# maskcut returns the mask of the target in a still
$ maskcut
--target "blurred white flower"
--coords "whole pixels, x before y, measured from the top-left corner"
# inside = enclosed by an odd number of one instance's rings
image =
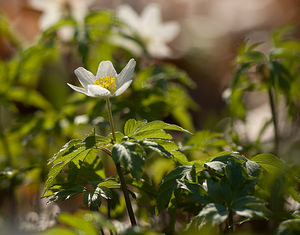
[[[30,0],[30,4],[35,8],[43,12],[39,22],[41,30],[44,30],[53,25],[63,18],[70,17],[74,18],[81,25],[88,11],[88,7],[96,0]],[[74,28],[69,26],[65,26],[58,29],[58,34],[62,40],[69,41],[73,37],[74,33]]]
[[[150,54],[155,57],[167,57],[171,55],[171,51],[167,44],[173,40],[178,34],[180,30],[180,25],[176,22],[167,22],[163,23],[161,17],[161,10],[159,4],[148,4],[144,9],[140,16],[128,5],[121,5],[116,11],[116,16],[121,20],[125,22],[133,31],[123,30],[123,33],[133,36],[134,33],[142,40]],[[142,49],[136,43],[131,40],[119,37],[117,37],[112,40],[116,43],[128,49],[137,55],[142,55]]]
[[[132,82],[132,77],[136,63],[134,59],[131,59],[121,72],[118,75],[110,61],[102,61],[99,65],[96,77],[89,71],[81,67],[78,68],[74,71],[81,84],[84,88],[77,87],[68,83],[69,86],[76,91],[91,97],[103,97],[107,98],[121,95],[130,85]]]
[[[25,231],[33,231],[31,232],[43,231],[49,228],[54,226],[57,222],[56,221],[56,217],[60,212],[60,208],[55,203],[47,204],[47,199],[43,198],[42,200],[41,198],[41,209],[39,213],[32,211],[27,213],[24,219],[20,223],[20,229],[24,230]]]
[[[87,115],[83,114],[84,115],[79,115],[74,118],[74,124],[77,125],[83,124],[87,124],[89,119]]]

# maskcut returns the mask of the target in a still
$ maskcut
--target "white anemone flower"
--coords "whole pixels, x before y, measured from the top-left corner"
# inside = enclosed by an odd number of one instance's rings
[[[77,87],[68,83],[71,88],[76,91],[91,97],[97,97],[108,98],[118,96],[122,94],[132,83],[132,77],[136,63],[134,59],[131,59],[118,75],[114,67],[110,61],[103,61],[99,64],[98,71],[95,77],[91,72],[87,70],[82,67],[77,68],[74,72],[78,79],[81,84],[84,88]]]
[[[167,57],[171,55],[171,51],[167,44],[173,40],[178,34],[180,30],[180,27],[178,23],[173,21],[165,22],[163,24],[161,17],[161,10],[158,4],[153,3],[146,6],[143,10],[140,16],[128,5],[122,5],[117,8],[116,12],[116,16],[121,20],[127,24],[133,30],[133,34],[138,35],[142,40],[150,54],[155,57]],[[128,49],[137,55],[142,55],[142,50],[134,41],[123,38],[115,38],[114,40],[116,44],[118,44]],[[122,31],[126,34],[133,36],[132,32],[126,31]]]
[[[96,0],[30,0],[30,3],[34,8],[43,12],[39,21],[40,29],[44,30],[55,24],[60,20],[66,17],[73,17],[79,24],[83,23],[84,18],[88,12],[88,7]],[[70,26],[62,26],[58,31],[60,38],[66,41],[68,41],[73,37],[74,33],[74,28]]]

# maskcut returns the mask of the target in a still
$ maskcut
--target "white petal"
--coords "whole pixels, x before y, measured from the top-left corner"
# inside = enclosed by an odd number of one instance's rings
[[[94,97],[111,97],[112,95],[109,90],[108,90],[104,88],[99,85],[88,85],[87,90],[88,88],[88,95]]]
[[[81,0],[77,1],[74,1],[72,5],[72,16],[75,18],[77,22],[83,22],[84,18],[88,12],[88,8],[92,1],[83,0],[79,1]]]
[[[114,96],[119,96],[120,95],[131,85],[132,81],[133,80],[130,80],[126,82],[118,89],[116,91],[113,95]]]
[[[116,11],[116,16],[130,26],[135,29],[137,29],[139,25],[140,21],[139,17],[133,9],[129,5],[125,4],[118,7]]]
[[[52,5],[51,1],[39,0],[30,0],[29,3],[30,5],[36,9],[40,10],[44,10],[48,9]]]
[[[96,78],[95,77],[91,72],[87,70],[82,67],[77,68],[74,72],[75,74],[79,80],[82,86],[86,88],[89,85],[93,84]]]
[[[112,76],[110,77],[115,78],[117,77],[117,74],[111,62],[109,61],[102,61],[99,65],[97,73],[96,78],[108,76]]]
[[[160,33],[159,37],[166,42],[169,42],[173,40],[178,35],[180,30],[180,26],[177,22],[173,21],[169,22],[167,22],[161,25],[160,32]]]
[[[159,4],[152,3],[152,4],[147,5],[144,9],[142,13],[141,17],[143,21],[144,25],[156,25],[160,23],[161,21],[161,9]]]
[[[122,85],[130,80],[131,80],[134,70],[136,63],[137,62],[133,59],[130,59],[130,60],[117,77],[117,89],[118,89],[123,86]]]
[[[71,84],[67,83],[68,87],[69,86],[74,90],[83,94],[88,95],[88,93],[86,89],[75,86]]]
[[[131,39],[126,38],[119,35],[114,35],[114,36],[110,38],[110,42],[113,44],[117,45],[125,49],[130,51],[133,54],[137,56],[142,56],[143,52],[141,46],[140,46],[135,42]]]
[[[60,20],[61,16],[61,15],[58,9],[53,9],[55,10],[48,11],[48,10],[43,13],[39,21],[40,27],[43,31],[51,26],[52,26]]]
[[[60,39],[65,42],[69,42],[71,41],[73,37],[75,32],[75,28],[74,27],[70,25],[65,25],[67,26],[63,26],[59,28],[57,32]]]
[[[151,44],[148,45],[148,49],[151,55],[153,55],[155,57],[160,58],[169,57],[171,55],[171,51],[170,49],[164,42],[160,41],[156,40],[158,41],[152,41]]]

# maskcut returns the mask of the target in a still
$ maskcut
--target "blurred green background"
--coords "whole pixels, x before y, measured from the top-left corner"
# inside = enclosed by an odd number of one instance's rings
[[[42,230],[53,225],[57,211],[67,212],[85,208],[80,197],[60,202],[46,212],[44,202],[40,198],[49,168],[46,163],[69,139],[86,137],[94,127],[97,134],[106,135],[110,132],[105,109],[105,100],[87,97],[71,90],[66,83],[79,85],[73,71],[81,65],[95,74],[101,60],[111,60],[119,74],[130,58],[136,58],[137,64],[132,86],[123,95],[111,100],[117,130],[122,130],[125,121],[130,118],[153,120],[163,120],[169,123],[175,123],[196,134],[193,140],[179,134],[173,137],[183,145],[193,145],[198,148],[186,152],[190,160],[199,160],[223,150],[238,150],[249,156],[264,152],[275,152],[293,168],[295,173],[299,172],[299,104],[300,92],[299,72],[300,2],[296,0],[229,0],[225,1],[211,0],[174,0],[162,1],[130,0],[126,1],[108,0],[83,1],[81,20],[70,14],[68,4],[72,4],[73,0],[65,1],[67,10],[52,26],[41,28],[41,20],[46,11],[36,7],[31,1],[15,0],[0,0],[0,155],[0,226],[8,222],[24,231]],[[180,31],[166,44],[170,51],[169,56],[155,56],[148,47],[147,40],[168,36],[153,33],[150,39],[131,32],[131,28],[115,16],[121,4],[129,4],[139,15],[147,5],[154,2],[161,7],[161,22],[175,22]],[[287,83],[270,83],[274,87],[280,146],[278,150],[274,149],[274,133],[268,93],[268,82],[262,81],[263,68],[270,72],[268,61],[273,55],[291,72],[287,75],[282,67],[273,69],[281,74],[278,79]],[[174,168],[174,164],[162,159],[148,163],[147,168],[157,186],[165,174]],[[140,54],[117,42],[120,38],[128,40],[140,49]],[[103,159],[107,166],[105,174],[111,176],[114,172],[108,159]],[[261,43],[256,48],[261,54],[253,53],[245,44]],[[47,217],[41,226],[35,223],[42,214]],[[61,35],[61,28],[67,28],[67,37]],[[140,24],[141,33],[148,26]],[[247,72],[237,70],[245,65]],[[256,65],[256,70],[250,66]]]

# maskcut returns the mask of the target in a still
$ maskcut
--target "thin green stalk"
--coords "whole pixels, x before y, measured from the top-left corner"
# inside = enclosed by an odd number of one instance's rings
[[[136,225],[136,222],[132,207],[131,202],[129,197],[129,193],[127,187],[126,188],[126,183],[124,178],[120,164],[121,163],[115,163],[117,172],[118,173],[121,185],[121,188],[123,192],[127,209],[128,213],[131,223],[132,227]],[[107,97],[106,101],[108,113],[108,116],[111,128],[112,133],[113,141],[116,142],[115,131],[113,123],[113,121],[111,107],[109,99]]]
[[[113,141],[116,142],[115,131],[113,121],[111,107],[110,102],[108,97],[106,100],[106,103],[108,112],[108,116],[109,120],[112,133]]]
[[[272,115],[272,119],[274,130],[275,136],[274,149],[274,153],[277,157],[278,153],[279,147],[279,138],[278,123],[276,110],[274,98],[273,92],[271,88],[270,87],[268,91],[269,99],[269,103],[271,110]]]
[[[226,222],[226,227],[224,232],[226,233],[231,232],[235,231],[234,230],[233,215],[233,214],[232,210],[229,210],[228,218]]]

